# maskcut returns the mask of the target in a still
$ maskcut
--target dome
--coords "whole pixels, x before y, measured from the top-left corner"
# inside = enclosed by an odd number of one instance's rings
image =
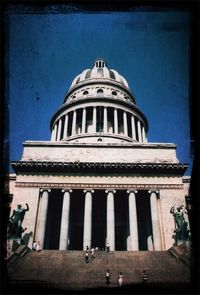
[[[64,97],[64,102],[52,118],[51,123],[52,141],[60,141],[81,143],[88,144],[116,144],[140,142],[147,143],[147,138],[148,124],[145,116],[136,105],[134,96],[131,92],[128,84],[125,78],[120,75],[116,70],[108,69],[106,61],[102,58],[98,58],[94,62],[92,69],[87,69],[77,76],[76,76]]]
[[[69,89],[69,91],[74,87],[78,85],[79,83],[88,82],[91,80],[101,79],[104,80],[109,80],[112,82],[116,82],[120,84],[124,87],[128,89],[130,92],[129,86],[125,78],[119,74],[116,70],[110,69],[108,69],[106,61],[102,58],[99,58],[95,60],[95,61],[92,69],[87,69],[82,72],[82,73],[75,77]]]

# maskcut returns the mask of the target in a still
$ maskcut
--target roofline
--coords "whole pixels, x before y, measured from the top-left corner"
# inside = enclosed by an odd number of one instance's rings
[[[61,162],[39,161],[15,161],[11,163],[11,164],[16,173],[21,172],[50,172],[50,173],[54,172],[61,173],[77,172],[84,173],[82,172],[98,173],[116,173],[118,174],[124,172],[133,174],[144,173],[150,173],[154,174],[158,173],[167,174],[178,174],[182,176],[185,172],[188,167],[188,164],[174,163],[123,163],[117,162],[119,163],[99,162]]]

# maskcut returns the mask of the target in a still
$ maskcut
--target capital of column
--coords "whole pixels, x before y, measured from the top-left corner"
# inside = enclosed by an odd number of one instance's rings
[[[111,192],[115,194],[116,192],[116,190],[105,190],[105,193],[107,193]]]
[[[93,195],[94,191],[94,190],[85,190],[83,191],[84,193],[91,192]]]
[[[127,192],[128,194],[132,192],[136,194],[139,192],[136,190],[131,191],[127,190]]]
[[[74,191],[70,189],[66,190],[63,189],[62,191],[63,193],[67,192],[72,193]]]
[[[45,192],[43,191],[51,192],[51,189],[40,189],[40,192]]]
[[[149,190],[148,192],[149,194],[154,193],[158,194],[160,192],[157,190],[151,190],[153,191]]]

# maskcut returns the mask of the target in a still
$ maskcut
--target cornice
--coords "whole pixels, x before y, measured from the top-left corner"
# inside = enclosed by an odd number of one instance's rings
[[[175,174],[179,174],[183,175],[189,165],[177,163],[120,163],[98,162],[67,162],[33,161],[16,161],[11,163],[12,166],[16,173],[19,172],[50,172],[48,173],[55,172],[63,172],[67,173],[72,172],[77,172],[81,173],[85,172],[92,173],[90,172],[100,173],[98,172],[107,173],[120,173],[124,172],[131,173],[148,173]]]
[[[72,143],[64,140],[58,141],[32,141],[28,140],[24,142],[23,141],[23,146],[26,147],[32,146],[41,147],[58,147],[63,148],[67,147],[80,148],[88,148],[88,147],[96,149],[97,148],[116,148],[116,149],[120,148],[127,149],[131,148],[138,149],[142,148],[143,149],[150,149],[148,148],[155,149],[161,148],[164,149],[174,149],[178,146],[177,145],[173,143],[156,143],[144,142],[146,143],[140,142],[135,142],[117,143],[110,143],[98,142],[94,143],[86,142],[88,143],[78,142],[74,142]]]

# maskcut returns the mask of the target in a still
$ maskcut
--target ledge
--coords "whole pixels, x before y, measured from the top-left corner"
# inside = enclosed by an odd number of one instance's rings
[[[165,163],[109,163],[101,162],[103,163],[97,162],[61,162],[39,161],[13,161],[11,164],[15,172],[67,172],[65,173],[72,172],[77,172],[81,173],[86,172],[95,173],[93,172],[114,173],[124,172],[131,173],[147,173],[178,174],[183,175],[186,170],[188,166],[187,164]]]
[[[93,143],[75,142],[71,142],[66,140],[62,140],[60,141],[27,141],[23,142],[23,146],[43,146],[62,147],[66,147],[66,146],[75,148],[77,147],[81,147],[102,148],[133,148],[131,147],[138,148],[155,148],[153,149],[159,148],[163,148],[167,149],[175,148],[178,146],[176,144],[172,143],[153,143],[147,142],[143,143],[141,142],[137,142],[113,143],[99,142]],[[102,135],[103,136],[98,136],[100,137],[104,136]]]

